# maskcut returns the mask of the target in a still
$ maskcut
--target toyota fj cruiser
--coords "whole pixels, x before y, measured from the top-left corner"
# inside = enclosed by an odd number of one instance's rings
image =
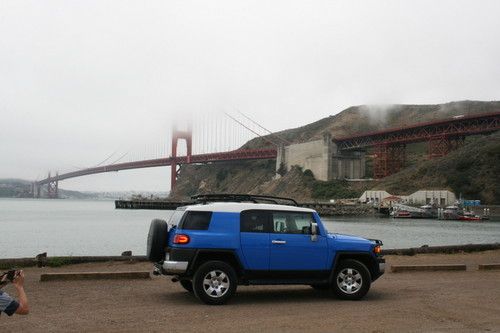
[[[154,264],[154,274],[173,275],[172,282],[178,282],[188,291],[193,293],[203,302],[214,305],[226,303],[234,294],[238,285],[287,284],[305,284],[319,290],[330,290],[343,299],[358,300],[367,293],[372,283],[384,273],[385,260],[381,254],[382,241],[331,233],[327,231],[316,211],[300,207],[291,199],[264,196],[244,195],[205,195],[192,197],[199,203],[178,208],[171,217],[169,223],[156,219],[151,222],[147,243],[147,256]],[[280,205],[280,200],[290,200],[293,205]]]

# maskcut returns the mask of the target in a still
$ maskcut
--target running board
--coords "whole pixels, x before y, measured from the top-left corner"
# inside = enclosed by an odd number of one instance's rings
[[[328,284],[330,280],[326,279],[256,279],[252,280],[248,280],[248,285],[302,285],[323,284]]]

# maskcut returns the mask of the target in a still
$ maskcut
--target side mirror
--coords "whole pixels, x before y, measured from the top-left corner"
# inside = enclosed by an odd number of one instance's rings
[[[311,241],[317,241],[318,230],[318,226],[317,223],[313,222],[311,224]]]

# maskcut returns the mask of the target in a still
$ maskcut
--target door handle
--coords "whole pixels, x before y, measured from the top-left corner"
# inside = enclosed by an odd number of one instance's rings
[[[272,240],[272,244],[286,244],[286,241],[282,240]]]

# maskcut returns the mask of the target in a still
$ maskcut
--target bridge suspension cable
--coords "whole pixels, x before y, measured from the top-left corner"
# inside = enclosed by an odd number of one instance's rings
[[[121,160],[122,158],[126,156],[129,152],[125,152],[125,153],[121,155],[118,159],[114,160],[111,164],[114,164]]]
[[[240,114],[245,118],[250,121],[257,126],[267,132],[272,136],[278,139],[284,143],[289,145],[291,142],[285,139],[277,134],[272,132],[255,121],[240,111],[238,109],[239,114]]]
[[[114,152],[102,161],[96,165],[95,165],[96,167],[101,165],[105,163],[107,161],[119,151],[117,150],[114,151]]]
[[[280,146],[277,143],[261,135],[260,134],[244,124],[245,123],[240,122],[240,121],[229,114],[225,112],[224,112],[226,116],[227,116],[245,128],[261,138],[269,143],[273,144],[271,145]]]

